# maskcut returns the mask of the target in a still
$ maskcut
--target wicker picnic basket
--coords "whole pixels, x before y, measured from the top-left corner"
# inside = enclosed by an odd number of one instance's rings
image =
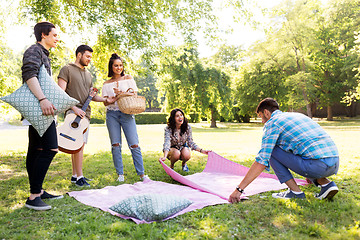
[[[146,107],[145,97],[137,95],[133,95],[131,96],[120,96],[120,97],[117,101],[120,111],[127,114],[138,114],[144,112]],[[126,91],[128,92],[133,89],[130,88]]]

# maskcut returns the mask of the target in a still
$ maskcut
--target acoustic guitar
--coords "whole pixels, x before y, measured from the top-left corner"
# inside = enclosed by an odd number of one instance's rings
[[[83,138],[84,133],[87,131],[90,124],[89,120],[86,117],[82,118],[73,113],[66,114],[66,116],[62,125],[57,128],[58,147],[60,151],[67,153],[72,154],[79,152],[84,143]],[[95,97],[98,92],[98,89],[92,88],[86,101],[82,108],[83,111],[85,112],[93,97]]]

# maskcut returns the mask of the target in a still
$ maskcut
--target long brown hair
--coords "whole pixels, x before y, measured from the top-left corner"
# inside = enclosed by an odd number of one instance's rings
[[[180,111],[184,117],[184,120],[180,128],[180,135],[182,135],[187,131],[188,127],[188,122],[187,118],[186,118],[184,113],[181,109],[177,108],[176,108],[172,110],[170,114],[170,117],[168,118],[167,125],[172,131],[172,135],[173,134],[176,127],[175,116],[178,111]]]
[[[110,58],[109,60],[108,69],[108,77],[112,77],[114,74],[112,66],[113,68],[113,65],[114,61],[118,59],[119,60],[123,63],[124,63],[120,56],[119,56],[115,53],[113,53]],[[125,75],[124,71],[124,67],[123,70],[120,75],[123,76]]]

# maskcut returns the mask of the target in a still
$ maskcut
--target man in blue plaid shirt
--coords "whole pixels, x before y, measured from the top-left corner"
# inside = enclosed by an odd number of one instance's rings
[[[285,183],[289,188],[287,192],[275,193],[272,196],[276,198],[296,198],[305,199],[306,197],[294,180],[290,170],[309,179],[317,186],[321,187],[320,193],[315,196],[319,199],[331,199],[338,192],[338,188],[334,182],[325,178],[337,173],[339,166],[339,155],[336,145],[330,137],[316,122],[304,115],[299,113],[284,113],[280,111],[278,103],[273,98],[266,98],[259,103],[256,112],[261,118],[264,124],[264,131],[262,139],[262,146],[257,156],[255,161],[242,181],[230,196],[229,201],[233,203],[240,201],[240,197],[244,190],[253,180],[257,178],[264,169],[269,170],[270,164],[281,183]]]

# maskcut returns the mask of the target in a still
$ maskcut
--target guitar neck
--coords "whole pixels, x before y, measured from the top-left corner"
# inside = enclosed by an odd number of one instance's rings
[[[82,110],[85,112],[91,101],[93,97],[89,95],[84,105],[83,104]]]
[[[82,108],[83,111],[85,112],[94,96],[97,94],[97,89],[96,91],[92,91],[91,95],[90,93],[87,99]],[[80,121],[81,119],[78,115],[73,122],[78,124]]]

